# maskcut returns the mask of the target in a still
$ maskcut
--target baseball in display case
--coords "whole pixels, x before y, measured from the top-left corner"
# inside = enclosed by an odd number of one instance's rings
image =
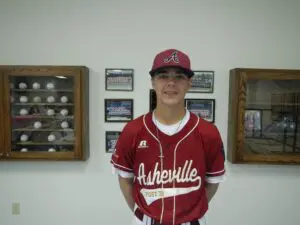
[[[10,130],[6,135],[6,141],[5,145],[8,150],[5,154],[6,158],[47,159],[54,159],[58,160],[71,159],[79,159],[83,160],[87,156],[85,143],[87,142],[83,136],[88,134],[82,131],[87,130],[87,122],[88,118],[84,110],[87,105],[86,89],[88,72],[85,67],[28,67],[22,68],[16,67],[3,72],[4,76],[3,84],[4,86],[4,99],[9,99],[4,107],[5,113],[1,115],[11,117],[5,119],[5,127]]]

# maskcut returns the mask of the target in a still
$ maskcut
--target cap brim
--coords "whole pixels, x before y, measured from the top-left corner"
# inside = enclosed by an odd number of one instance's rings
[[[179,68],[184,71],[184,72],[188,77],[192,77],[194,74],[195,73],[191,70],[188,70],[182,67],[178,66],[177,66],[171,65],[173,66],[166,66],[158,68],[157,68],[154,70],[149,71],[150,76],[153,76],[157,71],[162,69],[165,68],[172,67]]]

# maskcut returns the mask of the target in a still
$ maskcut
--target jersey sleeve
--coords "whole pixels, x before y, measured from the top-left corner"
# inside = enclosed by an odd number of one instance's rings
[[[206,173],[205,178],[207,183],[219,183],[225,180],[225,155],[223,143],[219,132],[217,128],[218,127],[213,126],[210,133],[209,131],[209,136],[206,140],[206,151]]]
[[[134,150],[135,142],[135,137],[134,133],[130,127],[126,125],[120,135],[117,141],[116,146],[111,158],[111,163],[114,168],[118,170],[118,174],[133,174],[133,165],[135,154]]]

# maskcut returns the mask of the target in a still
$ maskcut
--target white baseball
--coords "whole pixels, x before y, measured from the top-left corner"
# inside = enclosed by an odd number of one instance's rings
[[[48,152],[56,152],[55,148],[50,148],[49,147]]]
[[[54,85],[52,82],[50,82],[46,84],[46,88],[49,89],[54,89],[55,86]]]
[[[20,98],[20,102],[23,103],[29,102],[28,101],[28,97],[26,96],[21,96]]]
[[[68,110],[66,109],[62,109],[60,112],[61,115],[63,116],[67,116],[68,114]]]
[[[47,101],[48,103],[52,103],[55,102],[55,98],[53,96],[49,96],[48,98],[47,96]]]
[[[66,96],[62,96],[60,100],[61,100],[62,103],[67,103],[68,101],[68,97]]]
[[[36,121],[35,123],[34,121],[34,128],[38,129],[41,128],[42,125],[40,121]]]
[[[21,138],[20,136],[21,141],[28,141],[28,135],[24,134],[22,136],[21,134]]]
[[[23,116],[28,114],[28,110],[26,109],[21,109],[20,111],[20,115],[22,115]]]
[[[55,113],[56,112],[52,109],[48,109],[47,112],[48,117],[49,116],[53,116]]]
[[[23,82],[19,83],[19,88],[22,89],[26,89],[27,88],[27,84]]]
[[[48,136],[48,141],[50,142],[55,140],[56,139],[55,135],[51,134]]]
[[[40,84],[36,82],[32,84],[32,88],[35,89],[40,89]]]
[[[28,149],[27,148],[23,148],[22,147],[21,152],[28,152]]]
[[[41,101],[41,97],[40,96],[36,96],[33,98],[33,102],[38,103],[42,102]]]
[[[61,128],[65,129],[69,127],[69,126],[68,122],[65,121],[61,123]]]

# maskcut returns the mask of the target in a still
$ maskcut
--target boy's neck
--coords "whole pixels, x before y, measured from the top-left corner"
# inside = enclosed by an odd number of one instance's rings
[[[183,119],[186,113],[186,109],[185,109],[184,105],[179,105],[176,107],[174,107],[160,106],[158,104],[154,112],[154,117],[155,115],[156,120],[163,124],[168,125],[170,125],[175,124]]]

